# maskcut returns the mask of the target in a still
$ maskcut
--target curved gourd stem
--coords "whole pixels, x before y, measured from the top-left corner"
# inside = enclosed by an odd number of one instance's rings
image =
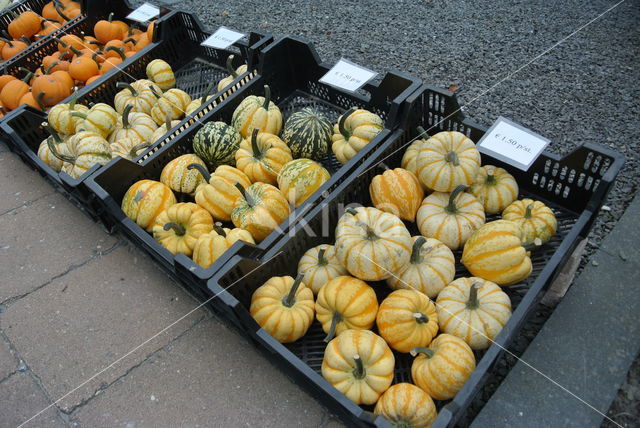
[[[25,68],[21,67],[20,66],[20,71],[23,71],[27,73],[23,79],[22,80],[23,82],[28,83],[35,75],[34,73]]]
[[[200,173],[207,183],[211,180],[211,176],[210,174],[203,165],[195,163],[192,163],[187,166],[187,170],[196,169]]]
[[[259,132],[259,128],[255,128],[252,132],[251,139],[251,144],[252,148],[253,156],[254,157],[259,159],[263,157],[263,153],[258,145],[257,141],[257,137]]]
[[[225,232],[221,222],[216,222],[213,227],[214,231],[219,235],[226,238],[227,236],[226,232]]]
[[[149,88],[155,97],[159,99],[163,96],[159,94],[158,93],[156,89],[155,89],[153,85],[149,85]]]
[[[77,56],[80,57],[84,55],[84,53],[80,51],[76,48],[73,46],[69,46],[69,50]],[[62,46],[67,47],[67,44],[64,42],[60,41],[65,44]]]
[[[326,248],[323,248],[318,251],[317,260],[317,265],[320,266],[325,266],[328,264],[328,260],[323,256],[325,256]]]
[[[416,239],[417,240],[413,243],[411,256],[410,261],[410,263],[414,264],[418,264],[422,262],[422,257],[420,253],[421,250],[423,246],[426,242],[426,238],[422,236],[421,236]]]
[[[251,207],[255,206],[255,201],[253,198],[244,188],[239,182],[235,182],[234,185],[240,192],[242,196],[247,202],[247,204]]]
[[[410,354],[414,357],[418,355],[418,353],[424,354],[427,358],[431,358],[435,355],[435,351],[430,348],[424,347],[416,347],[412,349],[411,348]]]
[[[55,2],[53,4],[56,11],[65,21],[69,21],[70,19],[64,14],[62,10],[63,6],[61,3]]]
[[[67,162],[72,164],[75,163],[76,159],[75,157],[60,153],[57,149],[55,142],[54,144],[55,137],[53,138],[48,138],[47,140],[47,144],[50,151],[55,157],[63,161],[63,162]],[[53,137],[55,133],[55,130],[53,135],[52,133]]]
[[[356,216],[358,214],[356,210],[353,208],[350,207],[345,209],[345,212],[351,215]]]
[[[331,341],[334,337],[336,332],[337,325],[342,319],[342,317],[340,313],[336,312],[335,311],[332,317],[331,323],[329,331],[327,335],[324,339],[324,342],[327,343]]]
[[[238,75],[233,67],[233,63],[234,55],[229,55],[226,61],[226,68],[228,72],[233,78],[234,79],[238,77]],[[265,108],[268,108],[268,104],[267,102],[267,107]]]
[[[203,105],[206,101],[207,97],[212,94],[213,89],[217,86],[215,82],[212,82],[207,88],[202,96],[200,100],[200,104]]]
[[[140,150],[150,147],[151,144],[147,142],[143,142],[132,147],[132,148],[129,153],[130,157],[133,158],[137,156],[137,152]]]
[[[269,86],[268,85],[264,85],[264,98],[263,109],[264,109],[268,111],[269,110],[269,106],[271,99],[271,91]]]
[[[351,107],[347,112],[342,115],[338,123],[339,130],[340,134],[344,137],[345,140],[347,140],[351,137],[352,133],[348,131],[345,127],[345,123],[348,117],[356,111],[356,107]]]
[[[492,173],[488,173],[487,176],[485,183],[485,185],[494,185],[498,182],[497,181],[494,174]]]
[[[128,38],[124,40],[123,39],[123,43],[133,43],[131,44],[135,45],[137,44],[137,40],[133,39],[135,38],[130,37]]]
[[[124,88],[128,89],[131,92],[132,96],[136,97],[138,96],[138,92],[133,87],[130,83],[126,82],[117,82],[116,85],[117,88]]]
[[[449,151],[445,156],[445,161],[451,163],[455,166],[459,166],[460,165],[459,158],[456,152],[454,151]]]
[[[418,133],[418,134],[415,139],[419,138],[423,139],[425,137],[430,137],[426,130],[421,126],[417,126],[416,129]]]
[[[31,40],[25,36],[22,36],[18,39],[28,45],[32,44],[31,43]]]
[[[542,245],[542,240],[539,238],[535,238],[533,241],[528,243],[522,244],[522,247],[526,249],[524,250],[530,251],[537,248]]]
[[[119,55],[123,62],[124,61],[127,59],[123,49],[119,47],[114,46],[110,46],[105,49],[105,53],[107,51],[115,51]]]
[[[467,300],[466,307],[469,309],[477,309],[479,306],[479,302],[477,294],[479,289],[483,286],[481,284],[477,282],[473,282],[471,287],[470,290],[469,299]]]
[[[55,66],[60,65],[60,62],[57,62],[57,61],[53,63],[48,67],[46,69],[44,72],[44,74],[48,75],[52,72],[51,71]]]
[[[299,274],[295,279],[290,289],[289,293],[283,298],[282,303],[284,306],[290,308],[296,303],[295,296],[300,285],[304,277],[304,274]]]
[[[48,122],[44,122],[41,124],[44,128],[51,136],[56,144],[58,144],[62,143],[62,140],[58,133],[50,126]]]
[[[77,117],[82,119],[86,119],[87,118],[87,114],[78,111],[74,111],[70,114],[74,117]]]
[[[527,219],[531,219],[532,217],[532,211],[534,208],[534,204],[531,204],[527,205],[524,215],[524,218]]]
[[[357,354],[353,356],[353,357],[356,367],[353,372],[354,377],[359,380],[363,379],[366,375],[366,372],[363,365],[362,360],[358,354]]]
[[[122,114],[122,118],[123,128],[128,130],[131,126],[129,122],[129,115],[132,109],[133,109],[133,105],[129,104],[127,104]]]
[[[167,111],[165,117],[165,128],[166,128],[165,132],[169,132],[172,127],[171,124],[171,118],[169,112],[170,111]]]
[[[186,234],[186,230],[184,226],[180,224],[173,222],[167,222],[163,227],[164,230],[167,231],[172,228],[176,234],[176,235],[181,236],[185,235]]]
[[[114,12],[111,12],[108,16],[108,17],[107,21],[110,22],[112,22],[114,16]]]
[[[426,323],[430,320],[429,319],[425,314],[418,312],[414,313],[411,315],[417,320],[415,321],[420,324],[424,323]]]
[[[76,108],[75,107],[77,100],[77,91],[74,89],[72,98],[68,106],[69,106],[69,110],[72,111]]]
[[[42,91],[35,97],[34,97],[36,102],[41,110],[43,111],[46,110],[46,106],[44,102],[43,97],[45,96],[45,92],[43,91]]]
[[[451,214],[456,214],[457,212],[457,207],[455,203],[456,198],[459,194],[467,189],[467,186],[463,185],[459,185],[452,191],[450,195],[448,204],[445,208],[445,211]]]

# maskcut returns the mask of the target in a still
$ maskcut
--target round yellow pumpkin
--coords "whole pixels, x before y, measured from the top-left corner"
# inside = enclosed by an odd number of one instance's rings
[[[168,207],[156,217],[153,228],[153,236],[156,241],[173,254],[183,253],[187,256],[191,256],[196,243],[199,237],[203,234],[210,232],[213,228],[213,220],[210,214],[204,209],[193,203],[178,203]]]
[[[254,244],[255,242],[249,232],[238,228],[232,230],[221,227],[221,223],[217,223],[211,232],[201,235],[196,242],[194,248],[192,257],[195,263],[205,268],[209,267],[228,249],[237,241],[239,240]]]
[[[255,183],[245,189],[238,183],[235,185],[243,196],[237,200],[231,213],[231,220],[235,226],[249,231],[257,242],[264,239],[280,225],[290,214],[290,208],[288,202],[277,188],[271,185],[263,183]]]
[[[172,160],[166,164],[161,173],[160,181],[176,192],[182,193],[193,194],[200,185],[204,183],[204,178],[198,170],[188,167],[193,164],[200,164],[206,171],[206,166],[203,160],[193,154],[184,154]]]
[[[152,232],[156,217],[162,212],[172,205],[177,203],[175,196],[169,187],[159,182],[152,180],[140,180],[135,183],[128,189],[123,198],[121,205],[122,211],[137,224],[148,232]]]
[[[196,203],[207,210],[216,220],[225,221],[231,221],[231,213],[236,203],[243,195],[239,192],[234,183],[238,183],[244,188],[250,187],[251,182],[247,176],[241,171],[233,167],[226,165],[222,165],[217,167],[214,173],[210,175],[204,166],[200,164],[192,164],[187,166],[188,169],[197,169],[205,181],[196,188],[195,197]]]
[[[231,126],[235,128],[244,138],[250,137],[254,129],[259,129],[260,132],[279,135],[282,127],[282,115],[279,109],[271,100],[271,89],[265,84],[264,89],[265,97],[251,95],[245,98],[238,106],[233,113],[231,122]]]
[[[360,109],[352,108],[340,117],[337,124],[335,124],[332,139],[332,150],[337,159],[343,164],[349,161],[384,129],[384,122],[379,116],[366,110]]]
[[[521,229],[523,233],[523,238],[526,243],[534,243],[536,239],[539,239],[541,244],[548,242],[556,232],[557,226],[557,221],[553,211],[542,202],[529,199],[523,199],[512,203],[502,212],[502,218],[516,223]]]
[[[287,162],[281,169],[277,177],[278,187],[292,205],[297,207],[310,197],[314,193],[330,178],[329,172],[318,163],[309,159],[301,158]]]
[[[236,166],[246,174],[252,182],[261,182],[273,185],[277,184],[277,177],[284,165],[293,160],[290,149],[280,138],[275,135],[267,133],[259,133],[258,129],[254,129],[250,137],[243,140],[235,154]]]
[[[405,382],[393,385],[379,398],[374,410],[374,414],[383,416],[393,427],[404,428],[427,428],[433,423],[437,416],[436,406],[432,399],[428,394],[418,387],[409,383]]]
[[[164,92],[176,86],[175,85],[176,81],[173,70],[169,64],[163,60],[159,59],[155,59],[148,63],[146,67],[146,73],[148,78],[159,86]]]
[[[371,181],[369,189],[371,199],[374,206],[382,211],[394,214],[400,218],[411,222],[415,221],[416,214],[424,197],[424,192],[419,181],[414,173],[402,168],[388,169],[385,165],[386,170],[383,174],[375,176]]]
[[[514,177],[504,169],[489,165],[480,168],[477,175],[474,183],[469,190],[483,205],[484,209],[487,214],[497,214],[503,210],[516,199],[519,191],[517,183]]]
[[[322,286],[331,280],[340,276],[348,275],[348,271],[339,263],[335,253],[335,247],[331,245],[323,244],[306,251],[298,263],[298,273],[304,274],[304,283],[317,295]]]

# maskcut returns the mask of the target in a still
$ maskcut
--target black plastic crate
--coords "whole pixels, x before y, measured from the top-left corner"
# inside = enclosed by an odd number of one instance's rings
[[[320,62],[314,48],[306,41],[291,37],[284,37],[266,47],[261,53],[258,65],[258,75],[250,82],[188,128],[174,140],[158,148],[156,152],[136,163],[121,159],[114,160],[87,180],[88,186],[112,218],[111,222],[117,224],[124,233],[144,248],[153,257],[159,260],[170,271],[179,271],[184,281],[193,287],[206,289],[206,282],[227,260],[225,254],[211,266],[205,269],[197,265],[189,258],[181,254],[174,256],[155,241],[153,237],[124,215],[120,207],[123,196],[131,185],[141,179],[159,179],[163,167],[171,160],[183,154],[192,152],[192,140],[195,133],[208,121],[222,120],[229,124],[234,110],[247,95],[262,95],[264,83],[270,86],[273,100],[280,108],[285,119],[294,111],[310,105],[322,111],[333,122],[346,110],[356,104],[375,112],[386,120],[386,128],[363,150],[343,167],[331,153],[322,162],[332,175],[330,180],[293,212],[280,226],[280,231],[274,231],[257,246],[241,242],[233,245],[247,247],[249,251],[263,252],[280,237],[297,218],[314,206],[323,194],[327,194],[340,183],[401,123],[401,111],[406,98],[420,86],[419,80],[395,73],[387,73],[380,83],[367,84],[363,94],[352,94],[341,91],[317,82],[331,67]]]
[[[264,43],[271,40],[270,36],[259,33],[250,33],[248,41],[241,40],[227,50],[219,50],[199,45],[209,35],[195,17],[187,13],[174,11],[159,19],[157,25],[157,41],[144,48],[139,55],[123,63],[121,67],[110,71],[102,81],[78,91],[78,102],[84,104],[103,102],[112,105],[114,96],[121,90],[115,86],[117,82],[146,78],[146,65],[154,58],[164,59],[173,67],[178,86],[195,98],[202,96],[211,82],[215,82],[227,76],[225,65],[228,55],[235,54],[237,62],[247,61],[251,70],[255,67],[257,58],[254,52]],[[57,173],[37,157],[37,151],[40,143],[48,135],[41,125],[46,119],[46,113],[28,106],[22,106],[8,115],[0,128],[7,136],[14,150],[26,163],[46,177],[94,220],[100,220],[109,230],[113,229],[112,217],[103,215],[101,206],[96,204],[85,182],[90,175],[103,167],[99,165],[94,166],[82,176],[76,179],[65,173]],[[154,144],[150,150],[172,140],[195,121],[249,81],[256,75],[253,70],[239,76],[232,85],[224,91],[215,93],[211,99],[169,131],[160,142]]]
[[[417,135],[416,126],[421,125],[432,135],[440,131],[453,130],[462,132],[477,142],[487,129],[464,119],[453,94],[427,85],[410,98],[404,129],[398,129],[379,147],[373,155],[325,199],[295,225],[290,233],[259,257],[238,247],[225,266],[207,283],[212,295],[219,297],[212,302],[237,327],[244,331],[263,348],[271,359],[285,368],[285,372],[292,376],[350,424],[389,426],[383,418],[371,419],[372,406],[358,407],[321,377],[321,364],[325,347],[323,330],[315,320],[306,336],[291,344],[281,344],[260,327],[251,316],[248,311],[253,292],[271,276],[296,275],[298,262],[306,250],[322,243],[333,243],[335,226],[347,203],[372,206],[368,190],[371,179],[382,171],[377,165],[382,161],[391,168],[399,167],[405,148]],[[477,367],[463,388],[452,401],[436,403],[440,413],[433,426],[453,426],[464,416],[471,402],[482,388],[498,357],[511,343],[558,270],[565,262],[580,238],[586,236],[595,217],[623,163],[622,155],[597,145],[584,144],[563,158],[544,152],[526,173],[482,154],[483,164],[494,164],[508,169],[516,178],[520,187],[520,196],[542,200],[552,208],[558,220],[558,230],[552,240],[532,254],[533,274],[521,283],[503,289],[511,298],[514,313],[491,347],[484,351],[475,351]],[[395,382],[411,382],[410,368],[413,358],[408,355],[394,352],[396,359]],[[380,301],[391,292],[384,282],[372,283]],[[456,277],[470,276],[462,264],[456,263]],[[405,222],[412,235],[420,234],[415,224]],[[454,251],[457,262],[462,254]],[[486,221],[498,218],[491,215]]]

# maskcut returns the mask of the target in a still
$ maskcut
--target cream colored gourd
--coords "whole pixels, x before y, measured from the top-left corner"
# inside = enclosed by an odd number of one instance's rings
[[[198,170],[188,167],[193,164],[199,164],[206,169],[205,163],[200,158],[193,154],[185,154],[174,159],[167,163],[161,172],[160,181],[176,192],[181,193],[193,194],[200,185],[204,183],[204,178]]]
[[[83,118],[71,115],[74,112],[79,112],[85,115],[89,110],[89,108],[83,105],[75,103],[77,99],[75,94],[69,104],[58,104],[52,107],[51,108],[47,116],[47,121],[52,128],[58,133],[64,135],[70,135],[74,133],[79,129],[78,125],[82,123]]]
[[[151,110],[150,114],[155,123],[159,126],[165,123],[167,115],[173,120],[179,119],[183,118],[187,107],[192,101],[191,97],[185,92],[176,88],[172,88],[162,94],[156,93],[155,94],[157,101]]]
[[[49,149],[52,154],[63,161],[61,171],[76,179],[82,176],[90,169],[96,165],[104,165],[112,159],[111,150],[107,141],[100,135],[94,132],[82,131],[75,134],[68,139],[65,146],[66,150],[65,154],[60,153],[52,140],[48,140]]]
[[[141,143],[150,141],[154,132],[157,128],[156,124],[150,116],[144,113],[136,112],[132,112],[132,105],[127,105],[121,117],[119,117],[115,128],[108,138],[109,142],[113,143],[126,138],[136,139]]]
[[[131,186],[124,195],[121,205],[122,211],[139,226],[148,232],[152,232],[156,217],[170,206],[177,203],[175,196],[169,187],[157,181],[147,179],[138,181]]]
[[[405,382],[393,385],[381,396],[377,402],[374,410],[374,414],[383,416],[393,427],[402,428],[425,428],[430,426],[435,420],[437,416],[436,406],[432,399],[428,394],[418,387],[409,383]]]
[[[331,280],[341,276],[348,275],[348,271],[341,265],[336,256],[335,251],[335,247],[331,245],[323,244],[306,251],[298,263],[298,273],[304,274],[304,281],[307,286],[312,289],[314,295],[317,295],[322,286]]]
[[[371,181],[369,188],[370,197],[374,206],[380,210],[394,214],[400,218],[411,222],[415,221],[416,214],[424,197],[424,192],[419,181],[413,172],[400,168],[390,169],[383,164],[385,170],[383,174],[375,176]]]
[[[186,202],[188,203],[177,203],[168,207],[156,217],[153,228],[153,235],[155,240],[174,255],[180,253],[187,256],[191,256],[196,243],[199,237],[204,234],[209,233],[213,227],[213,220],[208,212],[194,203]]]
[[[379,116],[366,110],[360,109],[352,108],[340,117],[337,124],[335,124],[332,139],[332,150],[337,159],[343,164],[347,162],[375,138],[384,128],[384,122]]]
[[[502,211],[517,198],[519,189],[515,178],[504,169],[489,165],[479,168],[474,184],[470,187],[469,192],[476,196],[483,205],[484,209],[487,214],[496,214]]]
[[[533,243],[536,239],[540,239],[540,245],[549,241],[555,233],[557,228],[557,221],[553,211],[542,202],[529,199],[523,199],[512,203],[503,211],[502,218],[516,223],[522,231],[525,243]]]
[[[237,168],[241,170],[249,177],[252,182],[261,182],[273,185],[277,185],[278,174],[284,165],[293,160],[289,147],[278,136],[267,133],[259,133],[258,129],[254,129],[250,137],[243,140],[235,154],[236,164]]]
[[[217,91],[221,91],[231,84],[232,84],[235,79],[240,75],[246,72],[248,68],[246,64],[242,64],[236,69],[233,68],[234,55],[229,55],[226,62],[226,66],[229,76],[226,77],[220,80],[217,87]]]
[[[37,154],[38,157],[56,172],[60,172],[64,163],[64,161],[54,155],[50,149],[49,144],[49,140],[51,140],[58,153],[62,155],[68,155],[67,141],[70,137],[68,136],[63,139],[53,129],[51,135],[43,140],[39,146]]]
[[[116,111],[121,114],[124,112],[127,105],[132,105],[132,112],[138,112],[148,114],[150,114],[152,108],[157,100],[151,88],[152,85],[156,91],[160,91],[159,87],[149,80],[143,79],[131,83],[119,82],[115,85],[119,88],[123,88],[114,96],[114,106]]]
[[[261,132],[279,135],[282,128],[282,115],[279,109],[271,100],[271,91],[268,85],[264,85],[264,97],[256,96],[252,95],[245,98],[238,106],[235,110],[232,116],[231,125],[245,138],[251,136],[254,129],[258,129]]]
[[[239,240],[250,243],[256,244],[249,232],[241,229],[235,228],[233,230],[221,227],[221,223],[216,223],[211,232],[201,235],[196,242],[193,251],[193,257],[194,262],[204,268],[208,268],[228,249]]]
[[[109,144],[112,152],[112,157],[120,156],[121,157],[130,160],[134,160],[138,156],[144,152],[151,145],[145,141],[141,143],[139,139],[135,138],[123,138]]]
[[[164,91],[168,90],[175,87],[176,81],[174,73],[170,65],[166,61],[159,59],[155,59],[147,64],[146,69],[147,77],[154,82]]]

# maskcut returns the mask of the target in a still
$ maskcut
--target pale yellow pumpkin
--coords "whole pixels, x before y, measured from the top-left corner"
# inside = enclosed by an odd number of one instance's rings
[[[50,140],[48,140],[50,153],[64,161],[60,170],[75,179],[79,178],[96,165],[104,165],[112,159],[111,150],[109,144],[101,135],[94,132],[85,131],[81,131],[70,137],[62,147],[66,148],[66,154],[58,153],[57,146]]]
[[[515,178],[504,169],[489,165],[479,168],[474,184],[470,187],[469,192],[476,196],[483,205],[484,209],[487,214],[495,214],[502,211],[517,198],[519,189]]]
[[[67,142],[70,137],[61,138],[53,128],[47,128],[47,129],[51,135],[43,140],[40,144],[38,149],[37,156],[56,172],[60,172],[64,163],[64,161],[53,154],[49,146],[51,141],[59,155],[69,155],[67,144]],[[42,124],[46,127],[47,123],[46,122]]]
[[[278,174],[277,179],[278,187],[292,205],[298,207],[320,188],[330,177],[329,173],[321,164],[309,159],[301,158],[290,161],[283,166]]]
[[[252,182],[261,182],[273,185],[277,185],[277,178],[280,171],[285,164],[293,160],[289,147],[278,136],[267,133],[259,133],[258,129],[254,129],[250,137],[243,140],[235,154],[236,166],[246,174]]]
[[[190,96],[185,92],[176,88],[172,88],[160,95],[156,92],[155,94],[157,101],[151,109],[150,115],[157,125],[159,126],[165,123],[167,115],[173,120],[183,118],[187,107],[192,101]]]
[[[405,382],[393,385],[379,398],[374,410],[374,414],[383,416],[393,427],[402,428],[427,428],[433,423],[437,416],[436,406],[433,400],[428,394],[418,387],[409,383]]]
[[[169,131],[182,122],[178,120],[170,120],[168,115],[167,115],[165,123],[161,125],[154,131],[149,140],[152,144],[155,143]]]
[[[157,181],[144,179],[136,182],[128,189],[123,198],[121,205],[122,211],[139,226],[148,232],[152,232],[156,217],[170,206],[177,203],[175,196],[169,187]]]
[[[76,124],[76,130],[79,131],[83,130],[97,133],[106,139],[115,128],[119,117],[118,113],[110,106],[104,103],[97,103],[85,112],[75,111],[71,113],[72,116],[82,118],[82,122]]]
[[[173,254],[183,253],[187,256],[191,256],[196,243],[200,236],[209,232],[213,229],[213,219],[207,211],[195,204],[187,202],[188,203],[177,203],[170,206],[163,211],[156,217],[153,228],[153,237],[157,241],[165,248]]]
[[[375,138],[384,128],[384,122],[379,116],[366,110],[353,108],[349,110],[338,119],[338,123],[334,125],[334,129],[332,137],[332,150],[337,159],[343,164],[347,162]]]
[[[555,233],[557,228],[557,221],[553,211],[542,202],[529,199],[523,199],[512,203],[502,212],[502,218],[516,223],[522,231],[525,243],[534,243],[536,239],[540,239],[540,245],[549,241]]]
[[[114,142],[110,143],[110,147],[112,152],[113,157],[119,156],[126,159],[130,160],[134,159],[145,151],[151,145],[146,142],[142,142],[142,144],[138,138],[122,138]]]
[[[245,189],[238,183],[235,185],[243,196],[237,200],[231,213],[231,220],[235,226],[249,231],[257,242],[264,239],[280,225],[290,214],[290,208],[288,202],[277,188],[271,185],[264,183],[255,183]]]
[[[341,265],[336,256],[335,251],[335,247],[331,245],[321,244],[306,251],[298,263],[298,273],[304,274],[304,281],[307,286],[311,288],[315,295],[317,295],[322,286],[331,280],[340,276],[348,275],[348,271]]]
[[[279,109],[271,100],[271,89],[265,84],[264,89],[265,96],[261,97],[252,95],[245,98],[238,106],[235,110],[232,116],[231,125],[245,138],[250,137],[254,129],[258,129],[261,132],[279,135],[282,128],[282,115]]]
[[[182,193],[193,194],[200,185],[204,183],[204,179],[201,173],[197,170],[188,167],[193,164],[199,164],[206,169],[205,163],[197,156],[193,154],[185,154],[174,159],[167,163],[161,172],[160,181],[176,192]]]
[[[236,203],[243,196],[234,183],[238,183],[244,188],[248,188],[251,184],[249,178],[241,171],[233,167],[226,165],[222,165],[216,168],[215,172],[211,176],[201,164],[193,164],[186,167],[190,169],[196,168],[200,173],[205,181],[196,188],[195,198],[196,203],[206,209],[216,220],[225,221],[230,221],[232,212]]]
[[[174,73],[170,65],[166,61],[159,59],[155,59],[148,63],[146,67],[146,73],[148,78],[155,83],[164,91],[168,90],[175,87],[176,81]]]
[[[226,66],[229,76],[226,77],[220,80],[217,87],[217,91],[221,91],[231,84],[241,75],[246,72],[248,68],[246,64],[242,64],[236,69],[233,68],[234,55],[229,55],[226,62]]]
[[[417,139],[410,144],[405,151],[405,152],[401,161],[401,167],[407,170],[413,172],[417,176],[418,170],[416,161],[423,144],[426,142],[422,139]]]
[[[85,114],[89,111],[89,108],[83,105],[76,103],[76,97],[74,96],[69,104],[58,104],[50,108],[47,117],[47,121],[54,130],[60,134],[67,135],[73,134],[79,129],[78,127],[83,121],[82,117],[73,116],[72,112],[79,112]]]
[[[125,82],[119,82],[115,85],[119,88],[123,88],[114,96],[114,104],[115,110],[119,113],[123,113],[127,105],[132,105],[132,112],[137,112],[150,114],[152,108],[157,100],[151,87],[153,86],[158,93],[161,89],[152,82],[145,79],[135,81],[130,84]]]
[[[156,124],[150,116],[144,113],[136,112],[132,112],[132,105],[127,105],[121,117],[119,117],[115,128],[110,135],[108,139],[110,143],[113,143],[126,138],[137,139],[140,143],[145,142],[150,142],[153,134],[157,128]]]
[[[241,229],[235,228],[232,230],[222,227],[220,223],[216,223],[211,232],[201,235],[196,242],[193,251],[193,257],[194,262],[204,268],[208,268],[228,249],[238,240],[254,244],[255,242],[249,232]]]
[[[394,214],[400,218],[411,222],[415,221],[416,214],[424,197],[424,192],[419,181],[413,172],[401,168],[389,169],[385,166],[385,171],[382,175],[378,175],[373,178],[370,184],[369,190],[371,199],[374,206],[383,211]]]

